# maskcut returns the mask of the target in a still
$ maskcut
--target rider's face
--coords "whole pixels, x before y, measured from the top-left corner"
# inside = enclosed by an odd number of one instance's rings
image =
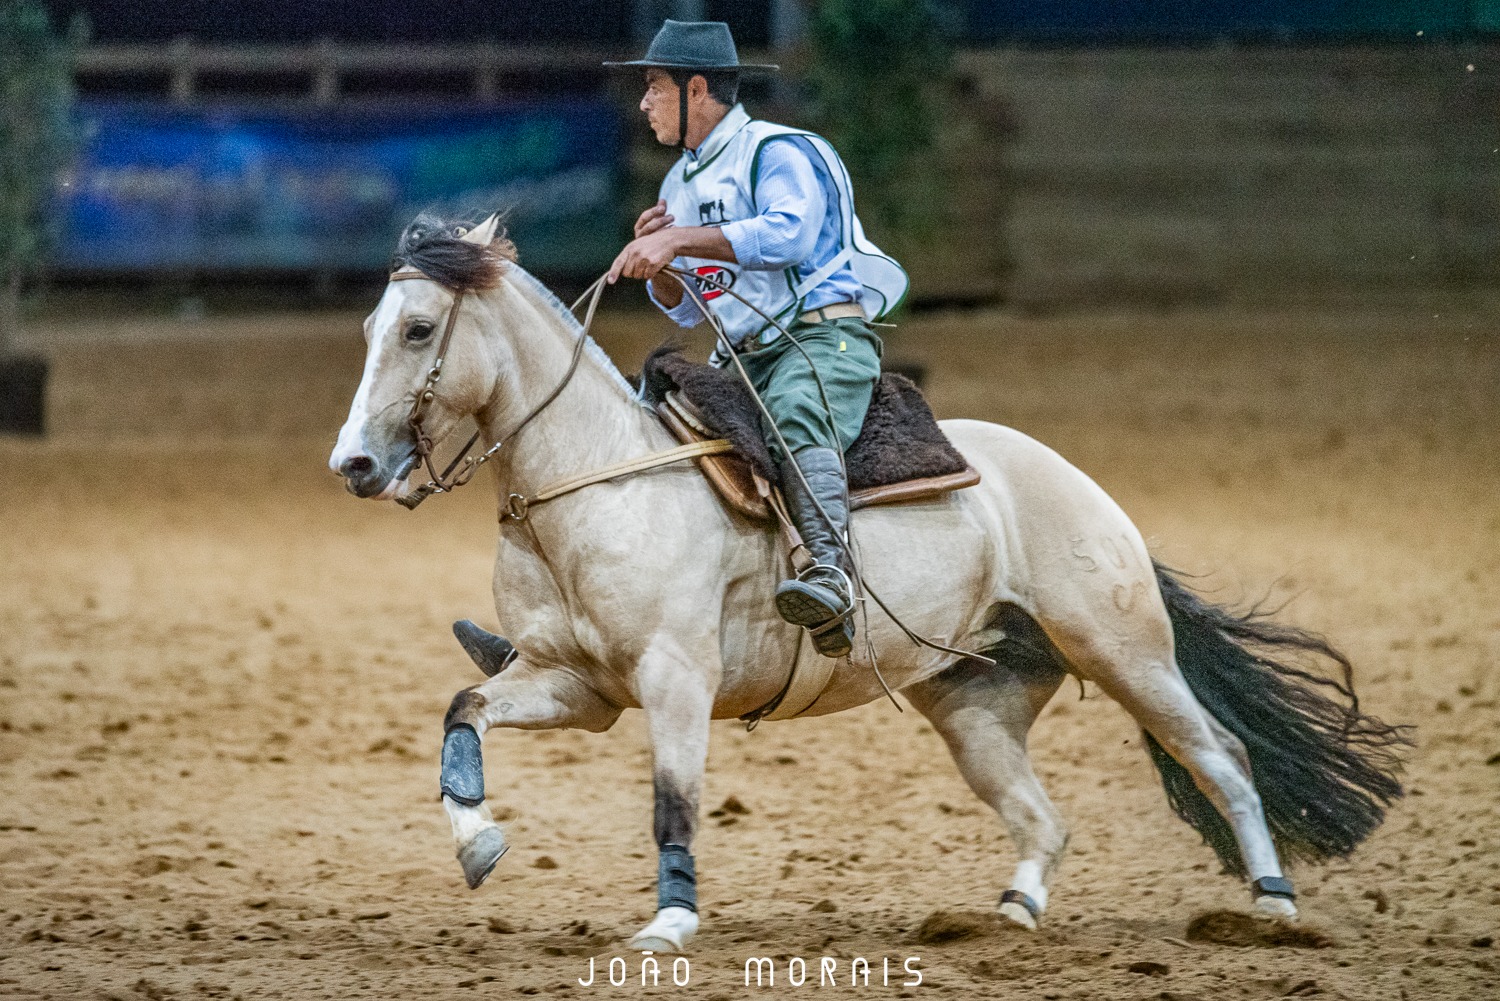
[[[639,106],[645,114],[658,142],[667,145],[675,145],[679,139],[679,88],[667,72],[653,68],[646,71],[646,89]]]

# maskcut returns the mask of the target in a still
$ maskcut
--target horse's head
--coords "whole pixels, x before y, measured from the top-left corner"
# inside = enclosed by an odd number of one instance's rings
[[[403,232],[393,263],[392,278],[374,312],[364,321],[367,355],[361,382],[328,463],[331,469],[345,478],[349,491],[364,498],[395,498],[419,459],[416,432],[411,423],[415,405],[429,383],[451,315],[453,324],[441,369],[441,377],[421,415],[421,427],[433,444],[442,441],[462,419],[483,408],[494,388],[499,361],[488,353],[475,322],[484,309],[479,293],[497,286],[505,267],[515,257],[513,245],[498,230],[497,215],[470,230],[423,215]]]

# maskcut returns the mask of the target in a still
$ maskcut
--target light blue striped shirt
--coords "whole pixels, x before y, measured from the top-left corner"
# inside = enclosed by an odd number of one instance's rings
[[[756,270],[781,270],[794,266],[798,281],[806,279],[841,250],[841,220],[838,191],[822,160],[805,137],[786,136],[767,143],[760,154],[760,166],[753,195],[760,212],[751,218],[726,223],[721,228],[741,267]],[[863,287],[848,262],[806,294],[803,311],[842,302],[859,302]],[[698,309],[687,297],[675,308],[665,312],[682,327],[692,327],[703,319]],[[697,151],[687,151],[688,158],[696,160]],[[700,148],[714,148],[707,140]]]

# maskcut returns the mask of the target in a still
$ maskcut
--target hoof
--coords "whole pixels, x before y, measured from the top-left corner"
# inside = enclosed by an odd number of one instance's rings
[[[650,952],[657,954],[673,954],[682,952],[682,946],[662,937],[638,935],[629,942],[629,948],[635,951]]]
[[[1010,922],[1029,931],[1036,931],[1038,927],[1037,921],[1030,912],[1018,903],[1007,902],[999,905],[999,915]]]
[[[452,626],[455,637],[472,660],[487,677],[494,677],[506,668],[516,655],[516,650],[508,641],[479,627],[469,619],[455,621]]]
[[[491,873],[508,848],[501,830],[497,827],[489,827],[481,831],[459,850],[457,857],[463,870],[468,887],[472,890],[478,888]]]
[[[1254,900],[1254,910],[1257,914],[1290,922],[1297,921],[1298,911],[1294,901],[1282,897],[1267,895],[1263,895]]]
[[[660,954],[682,953],[698,928],[698,914],[684,907],[668,907],[660,910],[654,920],[631,939],[628,948],[637,951],[650,951]]]
[[[1035,931],[1043,908],[1030,895],[1018,890],[1010,889],[1002,893],[998,909],[1000,916],[1029,931]]]

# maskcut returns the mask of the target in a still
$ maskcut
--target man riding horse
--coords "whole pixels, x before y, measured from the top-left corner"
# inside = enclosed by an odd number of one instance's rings
[[[859,434],[879,375],[883,342],[870,324],[898,305],[906,290],[906,273],[863,238],[846,169],[828,141],[815,134],[753,119],[736,100],[740,71],[777,69],[773,66],[741,64],[727,24],[667,20],[642,59],[605,65],[644,69],[646,90],[640,104],[659,143],[683,149],[661,186],[659,201],[636,220],[635,238],[617,257],[608,276],[647,279],[650,298],[679,325],[692,328],[712,310],[730,343],[718,345],[711,361],[723,367],[736,352],[776,425],[762,428],[781,473],[781,488],[813,566],[777,588],[776,604],[782,619],[810,630],[820,654],[840,658],[853,649],[853,590],[847,553],[848,499],[843,454]],[[667,266],[702,275],[692,302]]]

